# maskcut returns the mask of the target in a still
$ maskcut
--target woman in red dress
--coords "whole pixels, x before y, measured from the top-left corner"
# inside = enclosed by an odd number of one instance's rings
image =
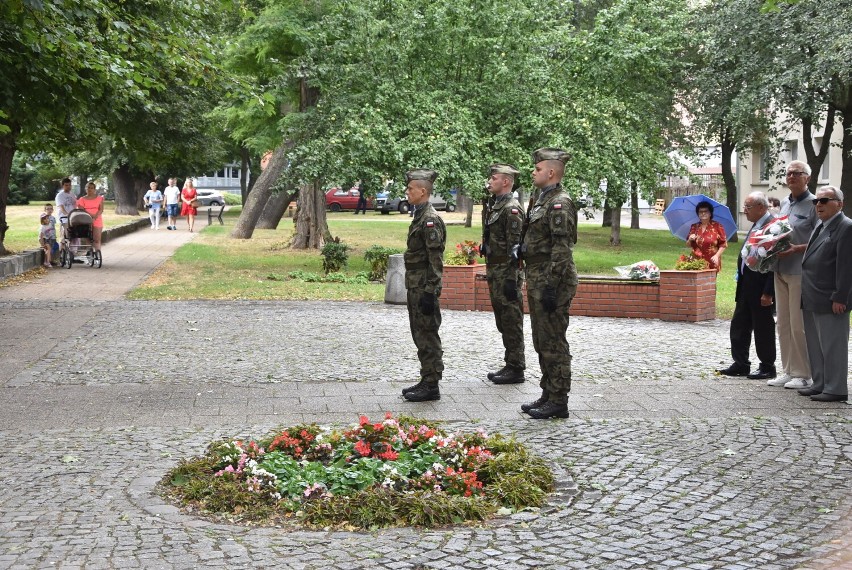
[[[197,215],[197,207],[193,206],[193,202],[197,197],[197,192],[194,186],[194,182],[192,178],[187,178],[181,192],[181,201],[182,205],[181,212],[181,216],[185,216],[187,218],[189,231],[193,233],[195,215]]]
[[[102,215],[104,210],[104,196],[98,196],[96,187],[93,182],[89,182],[86,186],[86,196],[82,197],[77,200],[77,207],[84,209],[92,216],[93,244],[93,249],[100,252],[101,246],[101,241],[104,224]]]
[[[706,260],[710,269],[716,269],[718,273],[721,268],[721,257],[727,246],[726,232],[720,223],[713,221],[713,205],[706,201],[702,201],[696,207],[696,213],[700,222],[691,225],[687,242],[691,248],[694,256]]]

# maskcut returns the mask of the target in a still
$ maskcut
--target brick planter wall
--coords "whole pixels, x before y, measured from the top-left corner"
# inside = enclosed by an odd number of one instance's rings
[[[634,318],[657,318],[667,321],[696,321],[711,320],[715,318],[716,271],[712,270],[699,271],[661,271],[660,282],[626,280],[622,279],[596,276],[581,276],[578,290],[571,307],[571,315]],[[469,266],[444,266],[441,308],[461,310],[491,311],[487,282],[485,278],[485,265],[478,264]]]

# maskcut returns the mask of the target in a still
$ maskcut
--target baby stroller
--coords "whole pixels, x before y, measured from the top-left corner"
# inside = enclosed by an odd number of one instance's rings
[[[83,209],[76,209],[71,211],[67,219],[67,223],[62,228],[62,239],[60,251],[60,265],[70,269],[75,261],[81,261],[92,267],[102,267],[102,252],[93,250],[93,221],[91,215]]]

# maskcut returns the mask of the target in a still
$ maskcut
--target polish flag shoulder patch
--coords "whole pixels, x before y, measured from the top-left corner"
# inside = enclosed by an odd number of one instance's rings
[[[561,210],[562,208],[562,204],[560,203],[555,203],[553,207],[554,210]]]
[[[511,210],[511,214],[518,214],[519,212],[520,211],[516,208],[512,208]]]
[[[427,229],[428,228],[430,228],[434,227],[434,222],[430,221],[429,220],[426,224]]]

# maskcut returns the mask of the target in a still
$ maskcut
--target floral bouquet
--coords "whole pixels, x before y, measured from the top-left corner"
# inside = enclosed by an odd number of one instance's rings
[[[467,240],[456,245],[456,252],[447,255],[445,261],[446,265],[473,265],[477,263],[476,258],[479,254],[480,250],[476,241]]]
[[[786,216],[775,220],[761,229],[752,232],[742,249],[742,256],[745,263],[751,269],[764,273],[773,271],[775,267],[778,253],[785,251],[791,247],[791,238],[792,228]]]
[[[648,260],[644,260],[628,266],[620,266],[614,267],[621,277],[636,280],[659,280],[660,276],[660,270],[653,261]]]
[[[694,271],[705,270],[709,268],[709,264],[707,260],[697,257],[692,253],[687,254],[681,254],[678,259],[675,265],[675,270],[683,270]]]

